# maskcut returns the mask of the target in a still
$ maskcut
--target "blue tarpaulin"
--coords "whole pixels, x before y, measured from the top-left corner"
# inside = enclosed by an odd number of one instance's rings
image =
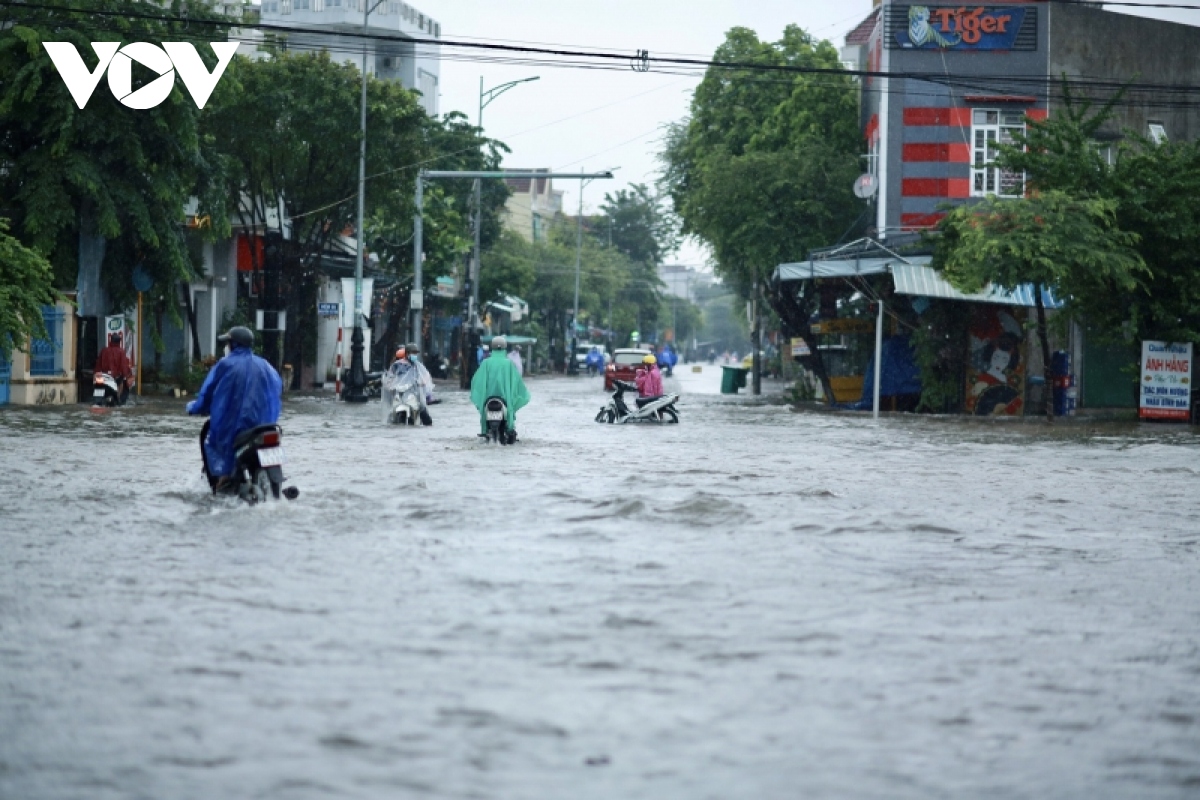
[[[914,351],[909,337],[897,335],[885,338],[882,343],[881,398],[920,393],[922,389],[919,366],[916,364]],[[873,406],[874,372],[874,358],[873,355],[867,367],[860,401],[842,406],[855,410],[871,410]]]

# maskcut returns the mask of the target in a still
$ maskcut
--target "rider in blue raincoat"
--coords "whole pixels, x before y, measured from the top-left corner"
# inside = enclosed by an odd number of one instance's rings
[[[662,350],[659,356],[660,363],[665,367],[665,371],[668,376],[673,375],[673,369],[678,361],[678,355],[670,345],[665,345]]]
[[[188,414],[210,416],[209,430],[204,447],[210,477],[215,479],[232,475],[235,469],[234,439],[239,433],[257,426],[277,423],[281,408],[282,381],[276,370],[264,359],[252,352],[253,333],[247,328],[238,325],[217,340],[226,343],[226,355],[211,368],[196,398],[187,407]]]
[[[603,355],[597,346],[592,346],[585,359],[585,363],[587,367],[589,374],[598,374],[603,372],[605,364]]]

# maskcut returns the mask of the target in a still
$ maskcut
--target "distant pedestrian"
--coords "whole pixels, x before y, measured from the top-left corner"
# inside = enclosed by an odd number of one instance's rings
[[[508,351],[507,356],[510,361],[516,366],[518,373],[522,375],[524,374],[523,365],[523,361],[518,348],[514,345],[513,348]]]

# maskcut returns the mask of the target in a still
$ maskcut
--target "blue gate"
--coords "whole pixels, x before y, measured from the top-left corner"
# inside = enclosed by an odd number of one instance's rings
[[[11,360],[0,361],[0,405],[4,405],[9,403],[10,395]]]
[[[43,319],[49,336],[49,339],[33,339],[30,345],[30,375],[35,377],[40,376],[57,376],[63,374],[62,362],[63,344],[63,322],[66,313],[55,306],[42,306]]]

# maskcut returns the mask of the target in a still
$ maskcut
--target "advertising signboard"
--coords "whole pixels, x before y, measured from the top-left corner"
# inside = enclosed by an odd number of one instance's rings
[[[964,6],[966,7],[912,5],[908,6],[893,6],[893,18],[904,13],[904,17],[894,20],[896,42],[902,49],[984,50],[999,51],[1013,50],[1027,10],[1019,7]]]
[[[1140,418],[1149,419],[1188,421],[1189,415],[1193,343],[1170,343],[1158,341],[1144,341],[1142,351],[1139,412]]]

